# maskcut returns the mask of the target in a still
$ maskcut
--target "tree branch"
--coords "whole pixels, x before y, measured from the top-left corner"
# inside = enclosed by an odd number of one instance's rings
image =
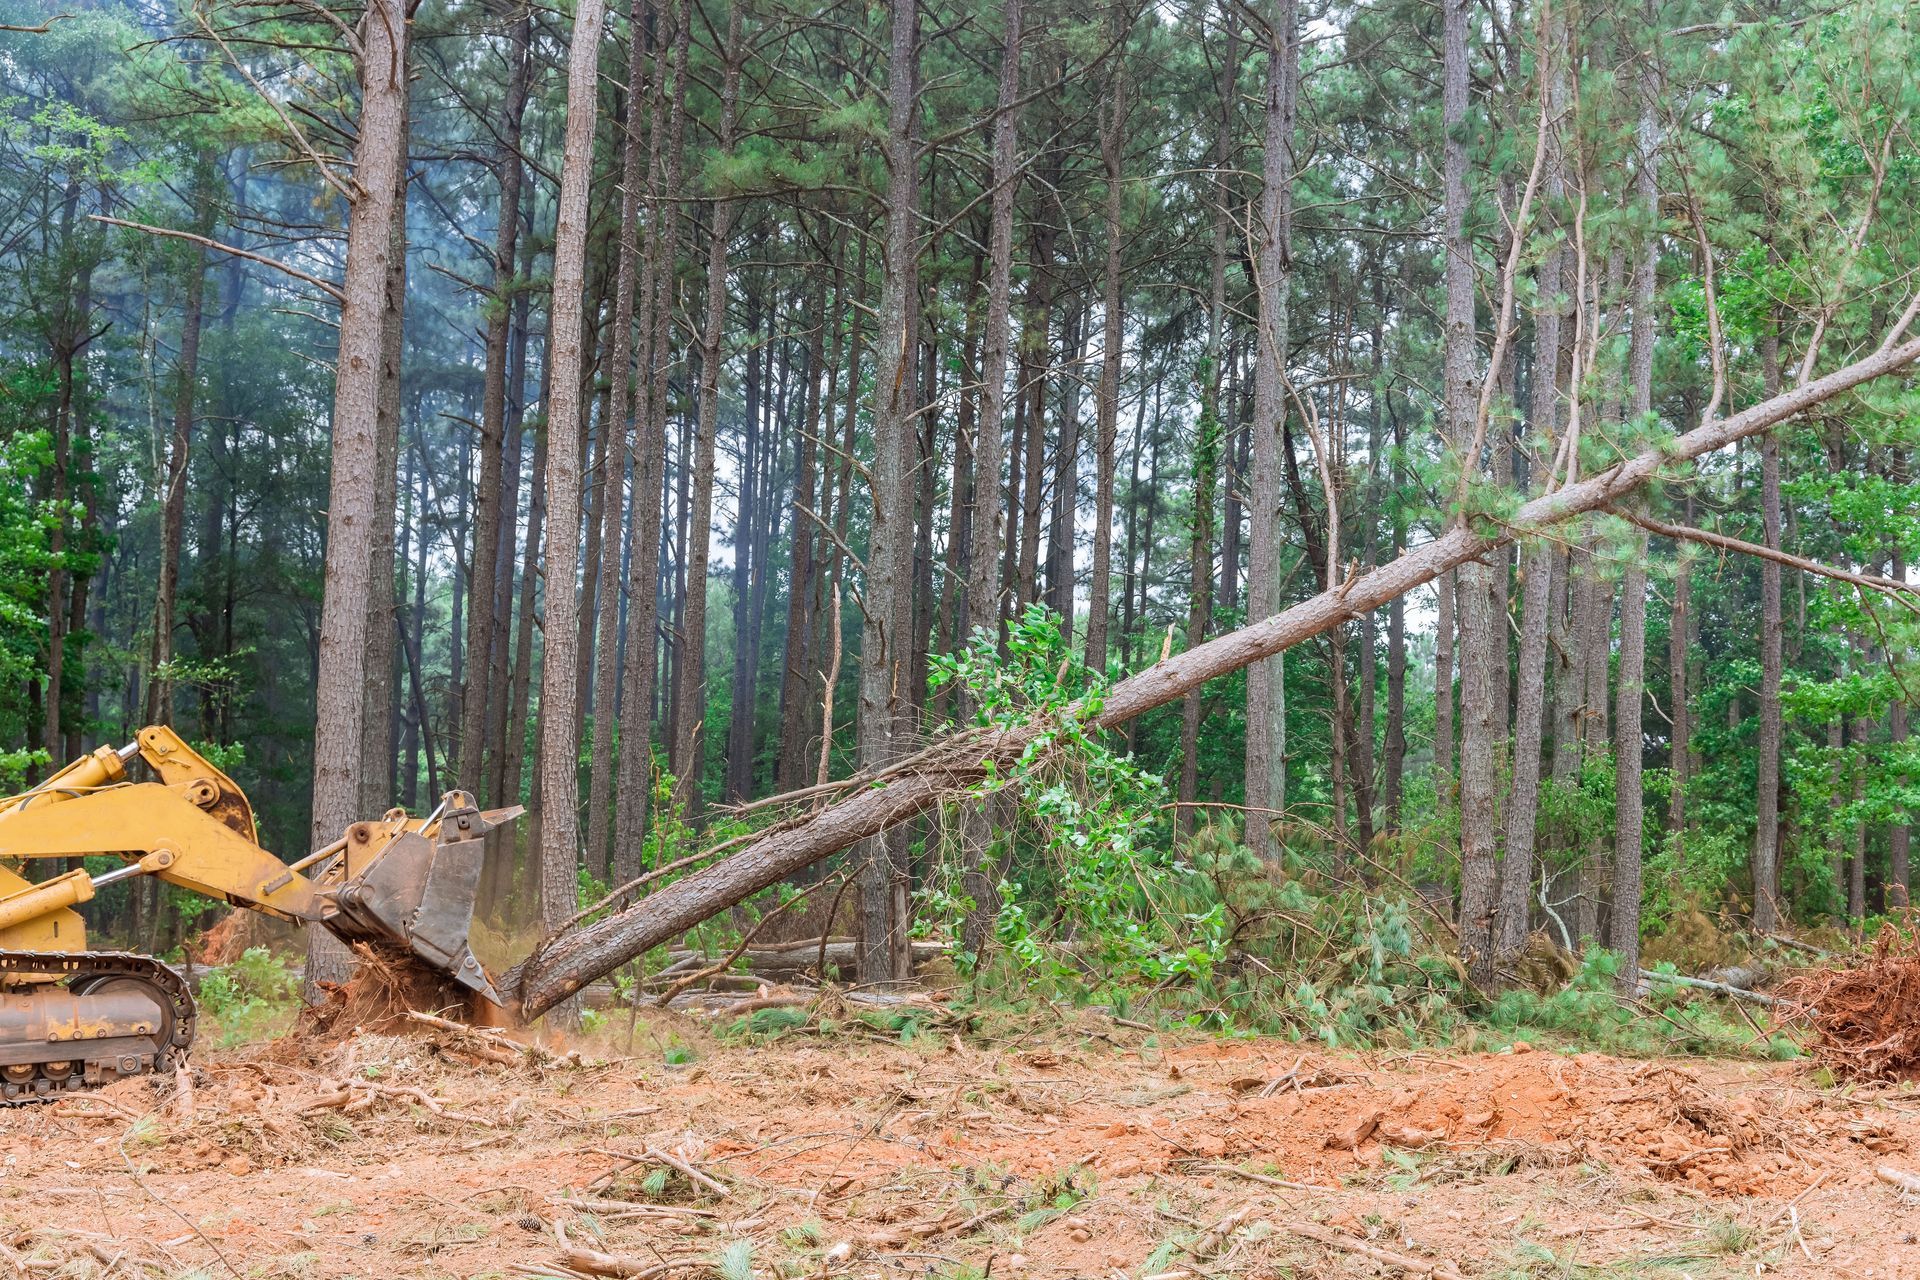
[[[1920,590],[1908,583],[1893,579],[1850,571],[1722,534],[1685,526],[1672,525],[1626,509],[1610,506],[1610,512],[1654,534],[1682,541],[1690,541],[1722,550],[1772,561],[1781,565],[1888,595],[1913,612],[1920,615]]]
[[[175,229],[134,222],[100,214],[89,214],[93,221],[160,236],[185,240],[213,250],[268,266],[321,290],[333,298],[336,303],[344,303],[344,295],[339,287],[272,258],[193,233]]]

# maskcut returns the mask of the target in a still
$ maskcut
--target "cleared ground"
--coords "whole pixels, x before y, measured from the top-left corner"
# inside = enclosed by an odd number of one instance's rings
[[[0,1112],[0,1264],[26,1276],[458,1276],[530,1275],[1163,1277],[1560,1276],[1920,1276],[1920,1201],[1876,1173],[1920,1169],[1920,1095],[1906,1087],[1836,1089],[1799,1066],[1628,1060],[1530,1050],[1478,1056],[1326,1054],[1281,1041],[1168,1041],[1090,1014],[1008,1039],[982,1041],[931,1028],[907,1046],[871,1034],[753,1046],[717,1043],[696,1019],[665,1015],[607,1032],[572,1055],[531,1055],[445,1030],[287,1041],[201,1055],[189,1114],[170,1090],[130,1082],[94,1098]]]

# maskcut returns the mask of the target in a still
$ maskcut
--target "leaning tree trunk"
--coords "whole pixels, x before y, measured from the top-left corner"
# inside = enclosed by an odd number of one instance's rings
[[[1444,572],[1529,533],[1538,533],[1582,514],[1606,508],[1674,467],[1752,436],[1860,385],[1920,360],[1920,339],[1898,342],[1898,329],[1873,354],[1723,419],[1709,422],[1578,482],[1524,504],[1500,524],[1482,530],[1464,522],[1375,570],[1269,617],[1170,657],[1112,687],[1092,721],[1095,728],[1112,729],[1147,711],[1175,701],[1205,682],[1276,654],[1433,581]],[[625,910],[557,938],[503,978],[502,989],[523,1016],[534,1018],[638,955],[810,864],[932,808],[995,772],[1003,774],[1046,726],[1019,725],[940,741],[875,784],[850,789],[849,797],[770,832],[740,851],[664,887]]]

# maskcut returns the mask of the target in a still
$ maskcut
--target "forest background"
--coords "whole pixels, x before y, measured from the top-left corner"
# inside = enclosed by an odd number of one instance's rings
[[[890,767],[951,724],[1062,721],[1074,761],[1020,772],[1021,806],[966,792],[831,864],[858,911],[862,978],[901,977],[914,930],[1040,967],[1045,943],[1161,985],[1207,975],[1303,893],[1382,883],[1446,904],[1471,965],[1513,960],[1536,926],[1573,947],[1605,940],[1631,977],[1643,938],[1704,914],[1767,931],[1904,907],[1910,876],[1914,607],[1905,574],[1920,545],[1910,461],[1920,404],[1905,377],[1865,382],[1600,510],[1465,561],[1418,590],[1101,732],[1083,714],[1115,679],[1359,577],[1455,529],[1494,530],[1538,498],[1893,346],[1913,319],[1919,75],[1910,6],[1493,3],[881,4],[637,0],[625,11],[440,1],[0,5],[0,729],[19,780],[151,721],[175,722],[254,795],[267,845],[292,855],[397,802],[419,810],[449,785],[534,811],[525,840],[491,864],[482,907],[494,920],[564,922],[605,891],[753,827],[756,800]],[[118,933],[165,951],[200,906],[150,887],[104,900]]]

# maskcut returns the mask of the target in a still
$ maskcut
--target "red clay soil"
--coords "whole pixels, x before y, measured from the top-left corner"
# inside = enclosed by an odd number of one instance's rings
[[[17,1259],[27,1274],[96,1275],[116,1256],[119,1275],[240,1272],[260,1276],[719,1275],[723,1255],[761,1277],[1159,1277],[1562,1276],[1602,1267],[1606,1276],[1920,1276],[1920,1211],[1874,1167],[1919,1167],[1920,1093],[1821,1089],[1794,1065],[1648,1062],[1534,1051],[1489,1055],[1337,1056],[1274,1041],[1203,1042],[1169,1049],[1090,1017],[1080,1027],[992,1047],[932,1036],[913,1046],[853,1040],[722,1047],[691,1019],[666,1015],[583,1048],[585,1061],[485,1062],[465,1036],[349,1034],[301,1061],[298,1041],[205,1057],[189,1117],[148,1084],[129,1081],[99,1098],[0,1112],[0,1264]]]

